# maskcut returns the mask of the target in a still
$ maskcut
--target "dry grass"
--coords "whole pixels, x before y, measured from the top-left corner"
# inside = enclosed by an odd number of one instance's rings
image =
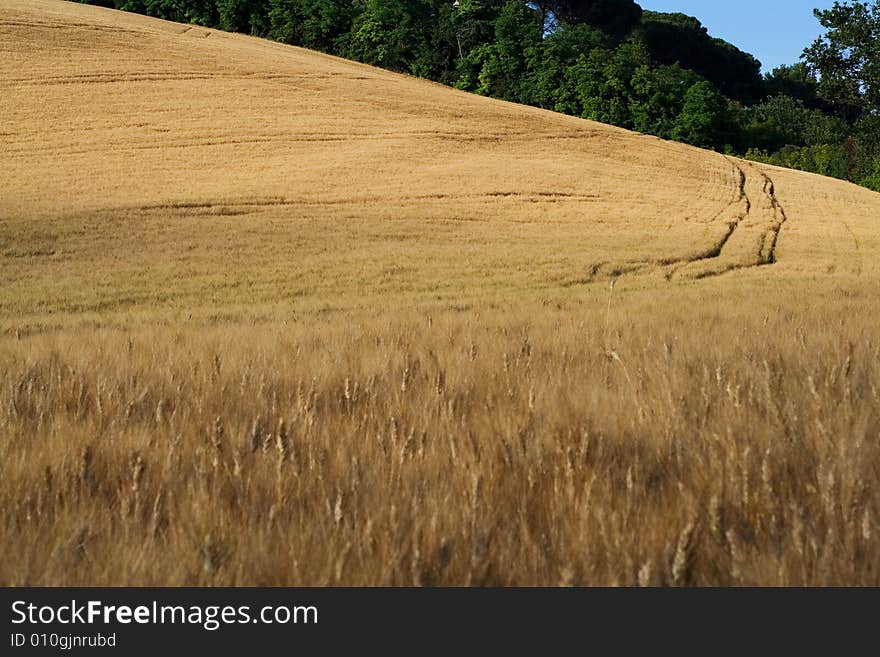
[[[0,7],[0,116],[0,464],[0,584],[664,584],[880,584],[880,329],[880,196],[837,181],[742,162],[575,119],[492,101],[293,48],[50,0],[11,0]]]
[[[878,467],[880,463],[880,341],[873,320],[859,316],[864,304],[877,305],[876,289],[847,296],[832,288],[821,312],[800,310],[806,299],[787,290],[764,295],[765,309],[729,312],[693,288],[671,310],[649,292],[628,292],[621,283],[605,334],[604,298],[412,317],[354,319],[347,315],[290,324],[66,331],[3,341],[0,352],[4,476],[0,488],[4,520],[0,573],[7,584],[71,584],[879,584],[880,578]]]

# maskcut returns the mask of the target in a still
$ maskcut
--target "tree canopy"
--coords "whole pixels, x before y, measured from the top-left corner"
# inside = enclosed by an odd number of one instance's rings
[[[875,113],[880,111],[880,0],[872,2],[836,2],[832,8],[827,10],[814,10],[815,15],[827,32],[804,51],[804,57],[811,70],[819,76],[819,94],[843,115],[851,117],[864,112]]]
[[[642,15],[642,8],[632,0],[553,0],[546,4],[552,13],[562,22],[571,25],[586,24],[601,30],[607,34],[620,38],[628,34],[633,27],[638,23]]]
[[[723,40],[711,37],[698,19],[679,13],[645,12],[636,33],[645,45],[649,56],[654,62],[662,64],[677,64],[699,74],[732,99],[744,102],[753,102],[762,96],[761,64],[757,59]]]

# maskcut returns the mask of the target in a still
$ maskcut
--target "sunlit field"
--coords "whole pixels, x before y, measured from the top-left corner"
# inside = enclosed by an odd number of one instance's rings
[[[5,0],[0,15],[0,585],[880,585],[880,196],[840,181],[748,162],[578,119],[453,91],[438,85],[272,42],[51,0]]]

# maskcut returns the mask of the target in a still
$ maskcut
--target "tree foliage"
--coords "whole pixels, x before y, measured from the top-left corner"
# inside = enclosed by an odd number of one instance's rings
[[[833,9],[813,11],[827,32],[804,51],[804,58],[810,67],[819,77],[819,94],[836,108],[841,115],[850,117],[862,113],[875,113],[880,111],[880,0],[871,2],[835,2]]]
[[[269,36],[274,39],[286,43],[329,52],[334,52],[344,47],[345,37],[349,36],[354,19],[358,12],[354,3],[349,0],[269,0]]]
[[[628,34],[633,27],[638,23],[642,15],[642,8],[632,0],[556,0],[547,4],[551,12],[562,22],[571,25],[586,24],[601,30],[607,34],[620,38]]]
[[[774,68],[772,72],[764,76],[764,93],[768,97],[783,95],[802,101],[806,106],[813,108],[825,108],[826,106],[819,97],[818,89],[819,85],[815,74],[803,61],[793,65],[784,65]]]
[[[689,88],[686,93],[682,110],[675,122],[672,132],[673,139],[697,146],[707,148],[719,148],[728,144],[732,132],[733,120],[728,100],[707,81],[700,81]]]
[[[645,12],[637,32],[638,38],[642,40],[652,61],[665,65],[677,64],[700,75],[712,83],[730,98],[744,102],[752,102],[761,98],[763,87],[760,73],[761,65],[757,59],[725,41],[711,37],[698,19],[679,13]]]

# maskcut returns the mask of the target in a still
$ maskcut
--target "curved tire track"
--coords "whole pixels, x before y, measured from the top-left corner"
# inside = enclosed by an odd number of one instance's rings
[[[742,193],[745,198],[745,213],[731,228],[730,233],[718,251],[709,258],[697,259],[683,266],[680,273],[685,277],[700,279],[720,275],[731,271],[773,264],[777,262],[777,252],[781,230],[788,218],[776,194],[775,185],[769,175],[750,163],[738,163],[728,157],[732,165],[741,173]]]
[[[737,183],[737,191],[734,200],[710,219],[710,224],[724,217],[728,227],[718,240],[708,248],[689,257],[661,259],[652,261],[630,261],[619,263],[599,263],[592,265],[587,277],[580,283],[590,283],[602,278],[616,278],[623,275],[646,273],[660,268],[666,281],[680,278],[697,280],[717,276],[731,271],[774,264],[777,260],[777,250],[781,231],[788,218],[776,194],[774,182],[766,173],[750,163],[738,162],[732,158],[724,156],[733,168]]]

